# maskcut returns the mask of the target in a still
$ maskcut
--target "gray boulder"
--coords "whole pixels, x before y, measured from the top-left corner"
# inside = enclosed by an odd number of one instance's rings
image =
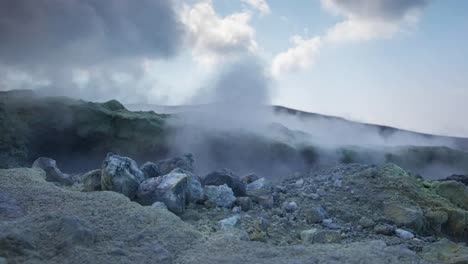
[[[236,198],[231,188],[229,188],[225,183],[224,185],[216,186],[208,185],[210,186],[205,186],[204,191],[205,191],[205,195],[208,201],[219,207],[231,208],[236,200]]]
[[[247,184],[246,188],[247,192],[251,192],[255,191],[269,188],[270,186],[265,178],[261,178],[257,180],[248,184]]]
[[[70,186],[73,185],[73,181],[71,179],[69,175],[62,173],[56,164],[56,161],[52,159],[44,157],[39,157],[41,158],[36,159],[32,165],[32,168],[38,168],[44,170],[46,173],[46,181],[52,182],[56,182],[61,184]]]
[[[103,163],[102,170],[101,180],[101,184],[102,190],[106,190],[118,192],[123,194],[131,199],[134,198],[139,185],[144,179],[144,175],[137,166],[136,162],[129,158],[113,154],[109,154]]]
[[[171,173],[177,173],[186,174],[188,178],[188,182],[186,191],[187,201],[193,203],[202,203],[204,200],[204,190],[201,183],[200,179],[194,174],[188,171],[179,168],[175,168]]]
[[[182,169],[189,172],[193,172],[194,170],[194,159],[192,154],[186,154],[181,156],[169,159],[167,159],[156,162],[157,168],[159,171],[160,175],[164,175],[168,174],[175,169],[178,168]]]
[[[102,173],[100,169],[96,170],[95,170],[85,173],[82,178],[83,180],[83,191],[91,192],[94,191],[100,191],[102,190],[101,183],[101,175]]]
[[[216,171],[209,174],[204,177],[203,182],[204,185],[220,186],[225,184],[230,187],[236,196],[246,196],[247,192],[246,191],[246,184],[240,180],[239,176],[235,175],[233,172],[228,169],[222,169],[217,171]]]
[[[184,212],[187,198],[186,196],[188,184],[188,178],[187,174],[181,173],[173,172],[166,175],[155,178],[151,178],[141,183],[137,190],[136,199],[141,205],[151,205],[157,202],[161,202],[165,203],[168,209],[174,213],[179,214]]]
[[[157,177],[163,175],[160,170],[157,164],[156,164],[152,162],[145,162],[140,168],[140,170],[144,173],[145,179],[147,179]]]

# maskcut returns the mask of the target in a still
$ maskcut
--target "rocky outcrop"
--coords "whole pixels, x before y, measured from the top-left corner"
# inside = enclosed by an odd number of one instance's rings
[[[162,158],[169,152],[165,140],[165,115],[159,115],[153,112],[130,112],[120,103],[114,100],[103,103],[95,103],[63,97],[44,97],[36,95],[33,91],[0,91],[0,168],[5,168],[23,166],[30,166],[37,157],[53,157],[64,171],[80,173],[99,167],[104,156],[110,151],[124,154],[132,157],[137,160],[145,160],[149,157],[156,158]]]
[[[121,193],[126,196],[132,199],[134,198],[140,182],[144,180],[144,175],[139,169],[135,161],[127,157],[123,157],[115,154],[108,154],[107,158],[103,161],[102,169],[101,184],[102,190],[107,190],[116,192]]]
[[[210,185],[217,186],[226,184],[233,191],[236,196],[246,196],[247,192],[246,191],[246,184],[240,180],[239,176],[234,173],[228,169],[223,169],[210,173],[203,178],[203,185]]]
[[[355,164],[348,164],[283,179],[275,188],[268,189],[273,200],[269,208],[250,197],[236,197],[227,185],[205,187],[206,203],[186,206],[177,218],[165,208],[172,206],[170,201],[156,202],[149,206],[141,206],[114,192],[80,192],[48,183],[42,177],[44,171],[32,169],[0,170],[0,218],[4,219],[6,208],[23,212],[0,222],[0,255],[13,263],[31,262],[36,263],[92,262],[107,263],[124,262],[159,263],[191,263],[196,262],[213,263],[226,262],[237,263],[239,259],[246,263],[326,263],[331,261],[337,263],[422,263],[426,260],[438,263],[463,263],[467,250],[465,245],[438,239],[445,237],[463,240],[466,226],[466,211],[438,194],[438,183],[421,180],[392,165],[379,168]],[[174,191],[182,186],[180,194],[187,194],[189,173],[181,169],[175,169],[169,174],[145,180],[140,186],[153,186],[172,194],[164,197],[173,197]],[[234,203],[248,205],[250,210],[229,210]],[[428,228],[436,223],[440,229],[438,233]],[[417,232],[415,227],[422,217],[423,226]],[[186,197],[179,200],[185,207],[187,201]],[[341,187],[334,183],[338,180],[342,181]],[[401,214],[409,214],[408,220]],[[320,197],[309,195],[316,192]],[[181,219],[190,223],[185,225]]]
[[[44,157],[39,157],[41,158],[36,159],[32,165],[32,168],[36,168],[44,170],[46,174],[46,180],[52,182],[54,182],[65,185],[73,185],[73,181],[71,180],[70,176],[63,173],[60,170],[57,166],[56,161],[52,159]]]

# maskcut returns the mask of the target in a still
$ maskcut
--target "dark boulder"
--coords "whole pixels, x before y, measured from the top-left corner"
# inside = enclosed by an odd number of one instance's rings
[[[140,168],[140,170],[144,173],[145,179],[147,179],[157,177],[163,175],[160,170],[157,164],[156,164],[152,162],[145,162]]]
[[[246,191],[246,184],[240,180],[239,176],[235,175],[233,172],[228,169],[222,169],[211,173],[205,176],[203,180],[203,184],[206,185],[218,186],[226,184],[227,186],[231,188],[236,196],[246,196],[247,192]]]
[[[456,181],[461,183],[465,185],[466,186],[468,186],[468,175],[455,175],[455,174],[440,180],[441,181]]]
[[[156,162],[157,168],[159,171],[160,175],[164,175],[168,174],[175,169],[178,168],[182,169],[189,172],[193,172],[194,170],[194,159],[192,154],[186,154],[181,156],[173,158],[162,160]]]

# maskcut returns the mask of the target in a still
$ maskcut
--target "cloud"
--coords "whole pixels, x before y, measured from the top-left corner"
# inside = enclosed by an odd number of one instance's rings
[[[419,19],[421,11],[427,5],[427,0],[324,0],[320,1],[325,10],[329,11],[337,15],[344,17],[344,20],[329,28],[323,36],[317,36],[306,40],[302,37],[298,36],[294,36],[293,46],[286,51],[276,55],[272,62],[272,75],[278,78],[283,74],[308,69],[313,63],[320,51],[320,48],[328,44],[351,42],[367,41],[380,38],[389,39],[406,28],[411,27],[416,25]]]
[[[291,72],[295,72],[306,69],[314,62],[315,58],[318,54],[321,46],[321,41],[320,37],[314,37],[309,39],[305,39],[301,36],[295,35],[291,39],[293,46],[286,51],[275,56],[275,57],[272,63],[272,73],[274,77],[278,77],[283,74]]]
[[[175,4],[172,0],[142,0],[138,1],[128,0],[6,0],[0,2],[0,78],[0,90],[23,88],[37,89],[46,94],[71,96],[92,100],[104,100],[115,98],[130,101],[147,100],[149,96],[156,101],[164,99],[156,92],[155,74],[150,72],[145,65],[146,61],[170,58],[176,55],[182,46],[185,32],[184,26],[180,21]]]
[[[364,20],[350,19],[339,23],[327,31],[325,38],[328,41],[333,43],[344,42],[349,42],[366,41],[378,38],[391,38],[394,34],[398,32],[400,28],[398,24],[390,23],[383,21],[370,21]]]
[[[188,32],[188,45],[192,48],[192,52],[195,60],[203,65],[209,66],[213,66],[221,62],[229,61],[245,54],[254,54],[257,50],[258,46],[255,37],[256,33],[254,28],[249,24],[252,16],[251,12],[247,10],[222,17],[215,12],[212,1],[207,0],[196,3],[194,6],[184,5],[181,15],[182,20],[186,27]]]
[[[398,21],[405,17],[407,14],[413,10],[418,10],[422,8],[427,4],[427,0],[355,0],[351,1],[347,0],[321,0],[323,7],[337,14],[345,16],[349,18],[356,18],[372,20]]]
[[[419,19],[420,13],[427,3],[427,0],[358,0],[354,1],[338,0],[322,0],[322,6],[327,10],[341,16],[345,17],[345,20],[337,24],[328,30],[324,39],[333,43],[344,42],[366,41],[379,38],[390,38],[403,29],[410,27],[415,25]]]
[[[6,0],[0,2],[0,63],[44,66],[44,62],[65,65],[87,65],[99,63],[99,61],[141,56],[154,57],[169,57],[175,54],[180,46],[183,28],[179,22],[171,0],[142,0],[137,2],[130,0],[103,1],[99,0]]]
[[[258,10],[260,13],[261,14],[265,15],[266,14],[270,14],[271,12],[271,10],[266,0],[240,0],[244,3],[248,5],[254,9]]]

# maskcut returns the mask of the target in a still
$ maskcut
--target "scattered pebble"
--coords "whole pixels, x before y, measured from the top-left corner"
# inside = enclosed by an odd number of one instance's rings
[[[161,202],[156,202],[152,204],[151,207],[156,208],[164,209],[168,209],[165,203]]]
[[[297,180],[295,183],[295,185],[297,188],[301,188],[304,184],[304,180],[302,179]]]
[[[342,186],[342,181],[337,179],[337,180],[334,181],[333,186],[336,188],[341,188]]]
[[[240,222],[241,218],[240,215],[236,215],[222,220],[218,222],[221,230],[225,230],[235,228],[240,226]]]
[[[241,207],[237,206],[235,206],[234,208],[233,206],[232,212],[235,213],[240,213],[241,211]]]
[[[283,210],[287,212],[287,213],[291,213],[299,209],[299,208],[296,202],[289,202],[288,204],[286,201],[283,205]]]
[[[387,224],[377,224],[374,228],[374,232],[377,234],[385,235],[389,236],[394,234],[395,230],[395,227],[392,226]]]
[[[414,234],[408,231],[401,229],[396,229],[395,232],[397,236],[403,239],[409,240],[414,238],[415,237]]]

